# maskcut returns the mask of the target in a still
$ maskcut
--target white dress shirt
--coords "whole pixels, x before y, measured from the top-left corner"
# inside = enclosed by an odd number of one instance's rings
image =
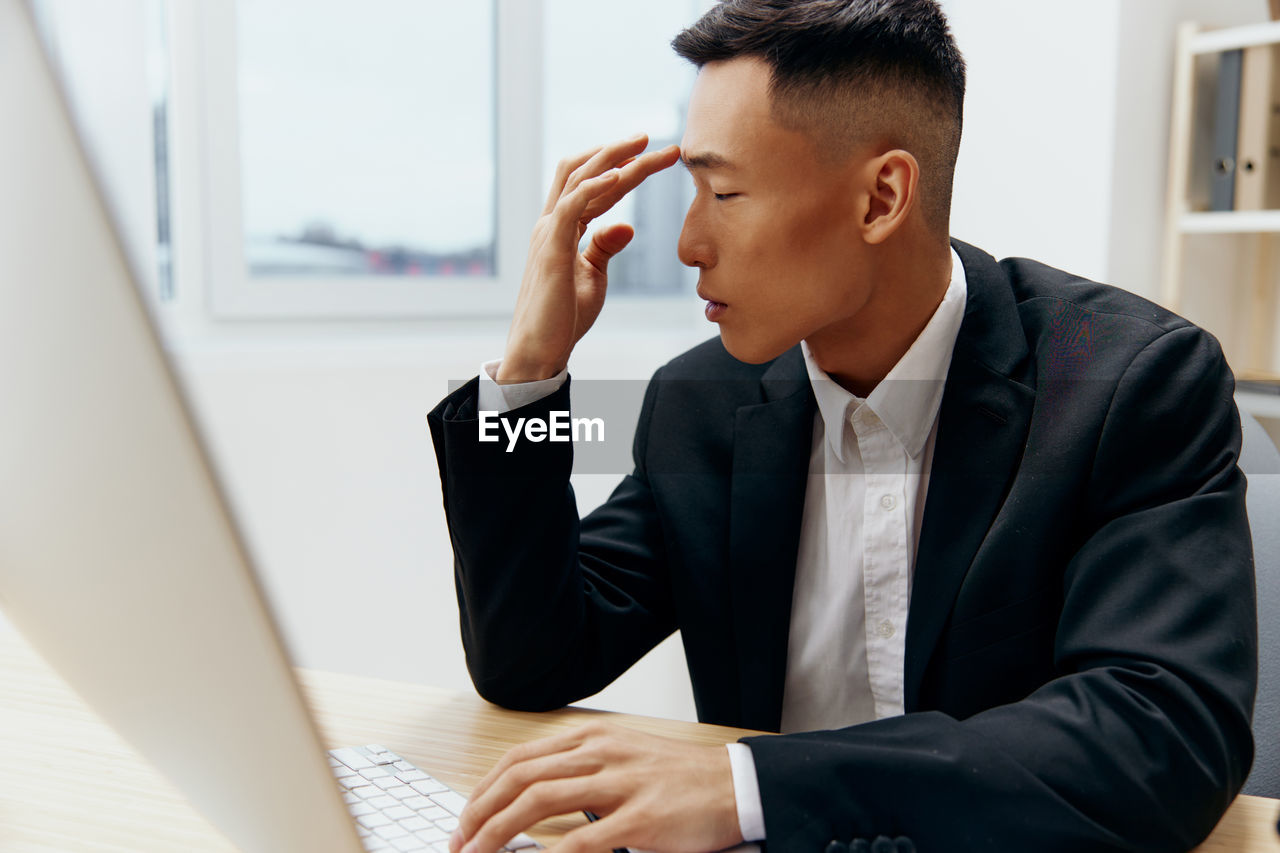
[[[865,400],[846,391],[817,366],[806,343],[802,348],[817,405],[794,583],[781,727],[783,732],[839,728],[903,713],[905,637],[916,546],[922,520],[940,404],[953,349],[964,314],[968,288],[962,262],[953,249],[951,281],[937,310],[908,350]],[[749,746],[728,743],[740,829],[748,842],[766,839],[758,782]],[[499,386],[493,379],[500,361],[489,361],[481,368],[478,402],[481,411],[507,411],[546,396],[563,385],[568,371],[538,382]]]

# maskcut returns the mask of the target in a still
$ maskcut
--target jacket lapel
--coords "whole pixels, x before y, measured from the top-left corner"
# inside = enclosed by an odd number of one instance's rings
[[[780,727],[794,577],[812,437],[814,400],[800,350],[797,346],[778,358],[762,377],[764,403],[738,408],[735,420],[731,487],[730,540],[731,594],[741,701],[740,727],[776,732]]]
[[[990,255],[957,241],[954,245],[964,264],[968,291],[965,315],[959,332],[939,413],[939,422],[914,573],[906,639],[904,698],[907,712],[918,710],[924,675],[965,576],[1005,496],[1021,458],[1034,401],[1033,370],[1015,299],[1004,271]]]

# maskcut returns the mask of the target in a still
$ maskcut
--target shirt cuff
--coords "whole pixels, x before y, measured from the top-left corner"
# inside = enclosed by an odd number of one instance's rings
[[[520,408],[552,394],[565,384],[568,374],[567,367],[548,379],[519,383],[499,385],[495,379],[501,358],[483,363],[480,370],[477,400],[477,407],[479,411],[503,413]]]
[[[766,839],[763,812],[757,775],[753,755],[749,746],[742,743],[727,743],[726,747],[729,754],[739,826],[745,842],[762,841]]]

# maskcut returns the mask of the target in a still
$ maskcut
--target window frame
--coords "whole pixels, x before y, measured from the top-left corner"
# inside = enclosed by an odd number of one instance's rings
[[[495,0],[495,168],[495,274],[491,276],[251,276],[246,265],[241,191],[236,2],[200,4],[195,30],[201,61],[199,80],[186,87],[171,87],[173,99],[185,98],[201,121],[203,179],[206,305],[214,320],[309,320],[409,319],[497,316],[508,312],[525,262],[528,235],[543,204],[541,186],[543,22],[543,0]]]

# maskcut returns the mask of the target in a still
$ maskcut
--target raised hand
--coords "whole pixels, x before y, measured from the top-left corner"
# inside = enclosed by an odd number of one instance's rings
[[[597,230],[583,252],[578,246],[590,222],[608,210],[651,174],[674,165],[680,155],[677,145],[644,154],[649,138],[644,134],[587,151],[559,163],[544,210],[533,230],[530,249],[503,358],[495,379],[502,383],[546,379],[566,367],[573,348],[600,315],[607,286],[607,263],[631,241],[635,231],[629,225],[619,224]]]

